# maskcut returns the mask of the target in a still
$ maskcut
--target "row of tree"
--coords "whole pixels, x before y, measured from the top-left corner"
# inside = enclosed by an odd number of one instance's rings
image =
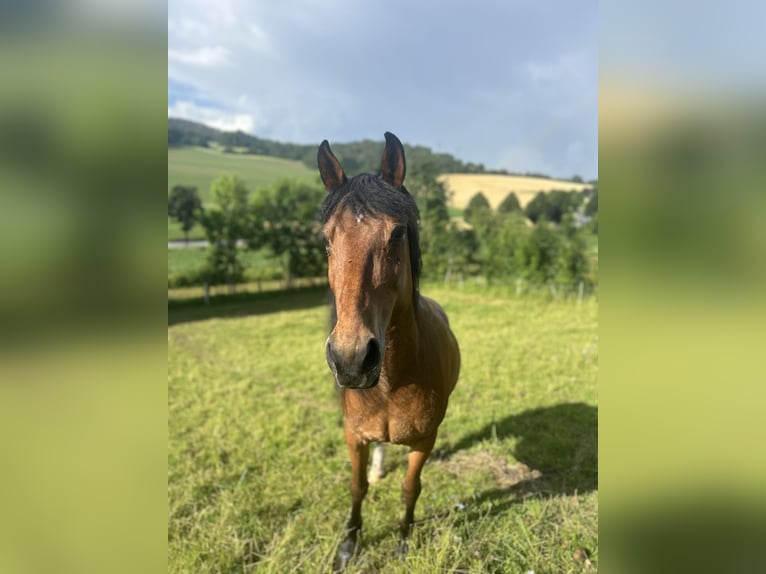
[[[185,234],[198,222],[203,228],[209,245],[205,268],[183,279],[184,283],[227,284],[231,286],[244,280],[244,267],[241,261],[243,249],[259,250],[267,248],[280,265],[282,276],[289,287],[293,277],[315,277],[324,274],[324,252],[315,215],[324,195],[323,187],[285,178],[269,188],[258,189],[252,197],[243,180],[233,175],[224,174],[218,177],[211,186],[211,193],[214,204],[212,208],[204,209],[195,188],[184,186],[173,187],[168,200],[168,215],[180,222]]]
[[[597,188],[581,193],[556,191],[539,194],[523,209],[512,192],[494,211],[483,194],[476,194],[464,212],[464,221],[451,219],[448,210],[448,195],[443,185],[436,180],[438,169],[427,164],[409,175],[407,186],[420,209],[420,237],[425,276],[450,278],[456,276],[484,275],[490,281],[524,280],[534,284],[554,284],[575,287],[580,283],[596,284],[595,262],[588,259],[586,235],[597,230]],[[206,265],[192,280],[202,283],[234,285],[245,278],[241,257],[243,249],[268,249],[278,261],[287,286],[295,277],[320,277],[326,273],[326,260],[316,212],[326,192],[321,186],[288,179],[279,181],[271,187],[257,190],[252,196],[242,180],[233,175],[222,175],[211,186],[214,208],[203,209],[194,188],[176,186],[169,196],[169,215],[180,221],[186,233],[196,221],[202,225],[210,245]]]

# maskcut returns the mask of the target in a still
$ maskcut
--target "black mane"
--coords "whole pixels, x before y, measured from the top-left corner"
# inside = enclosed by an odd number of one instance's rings
[[[417,302],[419,281],[422,265],[418,231],[419,211],[415,200],[405,188],[398,190],[391,186],[378,175],[370,174],[360,174],[352,178],[340,187],[327,195],[320,208],[320,217],[324,225],[337,210],[349,210],[356,216],[362,215],[366,216],[387,215],[407,224],[407,235],[410,258],[411,273],[413,284],[413,303]]]

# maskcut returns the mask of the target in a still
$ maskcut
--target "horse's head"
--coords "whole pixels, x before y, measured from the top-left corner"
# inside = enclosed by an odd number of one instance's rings
[[[406,168],[402,143],[392,134],[386,133],[386,143],[379,175],[363,174],[348,179],[326,140],[321,144],[318,154],[319,172],[329,193],[322,206],[323,231],[327,244],[329,286],[333,294],[337,319],[326,344],[326,358],[339,387],[365,389],[378,385],[386,347],[386,332],[394,314],[412,315],[417,295],[417,282],[420,270],[420,255],[417,230],[418,210],[414,200],[403,186]]]

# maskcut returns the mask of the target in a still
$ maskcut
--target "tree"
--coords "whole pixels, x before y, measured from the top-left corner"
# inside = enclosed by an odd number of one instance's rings
[[[529,202],[524,210],[524,212],[528,219],[535,223],[542,217],[546,215],[548,208],[547,203],[547,198],[545,192],[538,192],[533,199]]]
[[[249,192],[243,180],[233,175],[223,174],[212,183],[211,192],[217,207],[203,213],[201,220],[210,246],[205,271],[205,278],[209,284],[228,284],[233,292],[235,284],[243,279],[244,268],[239,259],[238,240],[249,240],[252,233],[252,226],[248,205]]]
[[[294,277],[314,277],[322,275],[326,272],[326,260],[320,234],[320,226],[316,216],[318,208],[326,194],[322,187],[291,179],[281,179],[270,188],[258,190],[251,207],[251,216],[256,225],[252,235],[251,249],[265,245],[281,260],[286,287],[290,286]]]
[[[536,223],[541,217],[555,223],[560,223],[563,216],[567,213],[575,210],[581,200],[580,196],[577,192],[573,192],[558,190],[554,190],[549,192],[539,192],[526,207],[525,213],[530,220]]]
[[[593,192],[592,192],[584,210],[585,214],[592,217],[598,213],[598,188],[594,186]]]
[[[558,269],[561,238],[553,226],[542,217],[529,234],[527,234],[516,253],[518,266],[522,275],[532,283],[544,284],[553,281],[556,276]]]
[[[586,255],[586,244],[581,232],[578,231],[562,239],[559,251],[556,279],[558,283],[566,286],[573,287],[583,281],[588,270],[588,261]]]
[[[491,213],[491,208],[489,202],[482,192],[477,192],[470,200],[464,211],[463,216],[468,223],[474,224],[479,217],[486,216],[486,214]]]
[[[522,274],[517,255],[530,231],[525,224],[524,217],[520,212],[505,214],[498,214],[494,219],[493,224],[483,243],[482,260],[485,274],[489,280],[515,277]]]
[[[424,273],[433,276],[441,276],[447,268],[449,263],[449,252],[448,229],[450,218],[448,208],[448,194],[444,185],[436,179],[438,172],[435,166],[430,163],[425,163],[410,169],[407,178],[406,187],[416,201],[420,215],[419,234]]]
[[[521,212],[522,210],[519,200],[514,192],[510,192],[499,205],[497,211],[502,214],[517,212]]]
[[[168,216],[173,218],[181,224],[185,237],[186,242],[188,242],[188,233],[198,220],[202,210],[202,204],[197,192],[197,187],[177,185],[173,187],[168,198]]]

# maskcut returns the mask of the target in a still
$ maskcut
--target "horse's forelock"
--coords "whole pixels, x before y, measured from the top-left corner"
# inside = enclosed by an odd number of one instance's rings
[[[378,175],[370,174],[360,174],[350,179],[343,185],[328,194],[320,208],[320,217],[324,226],[334,214],[349,209],[355,217],[364,216],[374,217],[382,215],[393,217],[407,225],[407,234],[410,257],[410,265],[413,287],[413,302],[415,310],[419,292],[419,282],[422,266],[422,258],[420,249],[418,228],[419,210],[414,199],[403,185],[399,191],[387,183]]]

